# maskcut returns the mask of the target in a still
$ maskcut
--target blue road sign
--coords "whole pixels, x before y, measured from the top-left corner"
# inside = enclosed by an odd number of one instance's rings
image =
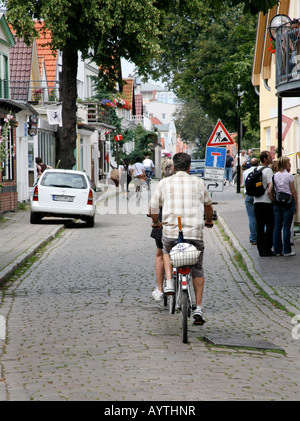
[[[226,148],[218,147],[208,147],[206,148],[205,167],[215,168],[219,168],[223,169],[225,168],[226,154]]]

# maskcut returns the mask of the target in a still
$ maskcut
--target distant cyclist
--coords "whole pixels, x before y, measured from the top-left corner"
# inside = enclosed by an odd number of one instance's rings
[[[146,155],[144,161],[143,159],[143,163],[147,179],[147,184],[149,189],[150,182],[153,176],[153,171],[155,167],[153,162],[149,157],[149,155]]]
[[[153,227],[159,227],[159,209],[162,208],[162,218],[163,234],[162,238],[163,248],[163,254],[166,276],[166,285],[165,292],[170,293],[174,292],[174,282],[172,278],[172,268],[169,257],[169,253],[171,249],[176,243],[178,235],[178,224],[177,217],[181,215],[182,229],[185,241],[194,245],[202,252],[196,265],[192,267],[192,273],[197,307],[193,314],[195,320],[201,322],[205,321],[202,310],[202,301],[204,284],[203,259],[204,246],[203,237],[203,230],[204,226],[213,227],[213,213],[212,200],[205,186],[204,181],[200,178],[189,175],[191,160],[190,154],[182,153],[178,153],[173,156],[173,161],[175,173],[173,176],[163,179],[159,182],[151,199],[150,204]],[[203,217],[204,213],[206,217],[205,222]]]

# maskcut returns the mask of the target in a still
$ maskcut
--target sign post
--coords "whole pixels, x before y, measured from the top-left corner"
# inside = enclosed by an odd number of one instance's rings
[[[204,181],[208,190],[211,192],[222,192],[223,190],[224,175],[226,158],[226,147],[224,148],[223,146],[235,144],[230,135],[222,123],[220,119],[219,119],[207,143],[206,152],[205,164],[204,177]]]
[[[226,157],[226,148],[216,147],[207,147],[206,150],[205,166],[204,173],[204,181],[208,190],[211,192],[223,192],[224,172]]]

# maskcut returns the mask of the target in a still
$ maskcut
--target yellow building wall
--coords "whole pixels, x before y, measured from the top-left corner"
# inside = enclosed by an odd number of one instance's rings
[[[267,89],[261,73],[260,82],[260,95],[259,99],[260,103],[260,117],[261,151],[267,150],[275,154],[275,160],[277,157],[277,152],[278,142],[277,135],[278,97],[276,96],[275,81],[275,54],[268,53],[272,55],[271,66],[271,77],[266,81],[271,91]],[[283,148],[282,152],[282,156],[286,155],[290,156],[292,167],[292,172],[295,173],[300,166],[300,159],[296,153],[300,151],[300,98],[282,98],[282,115],[287,117],[293,120],[291,126],[286,135],[282,144]],[[300,1],[296,0],[291,0],[289,8],[289,17],[293,19],[300,16]],[[266,42],[269,43],[269,37],[267,33]],[[283,131],[285,126],[283,121]]]

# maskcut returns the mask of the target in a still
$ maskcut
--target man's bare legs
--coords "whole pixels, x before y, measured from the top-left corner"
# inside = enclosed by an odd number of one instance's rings
[[[165,269],[164,271],[164,265],[162,249],[158,248],[157,249],[155,259],[155,269],[157,284],[158,290],[161,292],[163,292],[163,283]]]

